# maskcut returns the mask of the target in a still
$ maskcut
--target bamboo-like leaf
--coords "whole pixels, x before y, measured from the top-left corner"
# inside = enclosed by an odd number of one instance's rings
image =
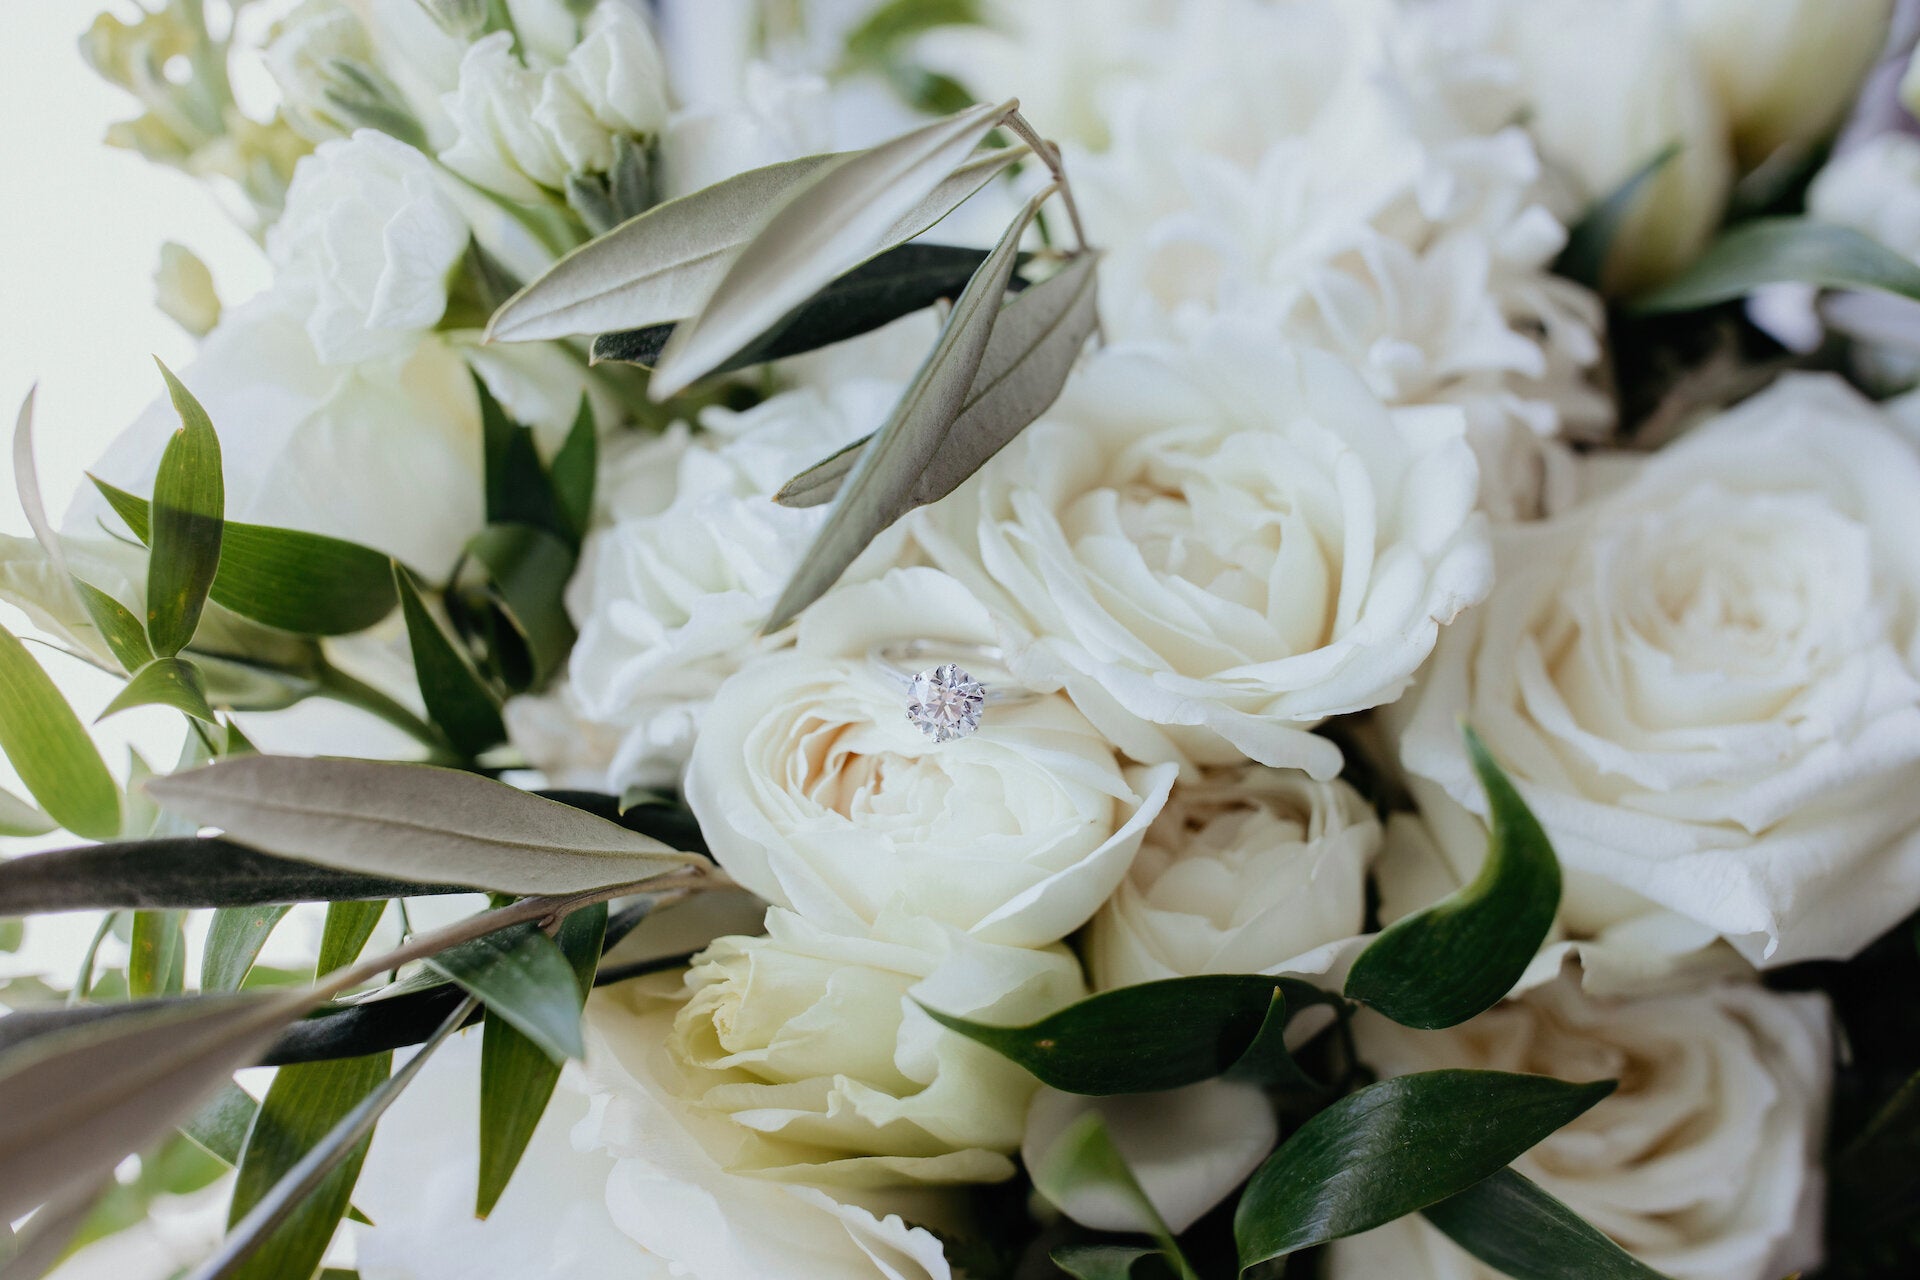
[[[572,966],[554,941],[532,924],[493,933],[442,953],[428,962],[430,968],[461,985],[553,1059],[581,1058],[585,1051],[580,1021],[585,994],[577,988]]]
[[[323,975],[351,964],[357,960],[387,908],[387,900],[343,900],[330,903],[323,926],[322,939],[315,966],[317,975]]]
[[[1423,1210],[1424,1216],[1461,1247],[1512,1280],[1669,1280],[1664,1275],[1638,1260],[1556,1198],[1514,1170],[1504,1168],[1472,1186]]]
[[[112,839],[120,830],[120,798],[118,788],[82,724],[50,678],[10,631],[0,626],[0,745],[32,797],[59,826],[89,839]]]
[[[495,314],[487,334],[488,341],[526,341],[599,334],[685,319],[701,309],[741,252],[765,224],[769,213],[811,178],[857,153],[837,153],[802,158],[746,172],[654,208],[570,253],[513,297]],[[885,232],[877,249],[902,243],[928,229],[1024,154],[1025,146],[987,153],[960,166]]]
[[[208,594],[213,601],[236,614],[266,626],[301,635],[334,636],[362,631],[383,620],[395,605],[386,555],[363,546],[330,536],[228,520],[224,523],[217,570]],[[93,483],[138,539],[145,543],[151,536],[150,503],[93,477]]]
[[[481,412],[484,452],[485,511],[488,525],[514,524],[531,526],[559,537],[569,531],[540,458],[532,429],[511,419],[483,380],[476,373],[472,379]]]
[[[1125,1202],[1139,1219],[1145,1222],[1163,1257],[1181,1280],[1198,1280],[1167,1225],[1139,1183],[1113,1141],[1101,1112],[1091,1109],[1068,1125],[1030,1171],[1036,1191],[1057,1206],[1065,1206],[1090,1194]],[[1108,1266],[1092,1274],[1124,1277],[1130,1272],[1132,1259],[1114,1269],[1117,1258],[1102,1259]]]
[[[179,994],[184,990],[185,956],[184,915],[171,911],[136,911],[133,917],[127,975],[129,993],[136,999]]]
[[[576,635],[564,603],[565,591],[577,559],[571,546],[549,531],[523,524],[494,524],[483,530],[468,543],[467,553],[485,569],[497,604],[526,647],[532,662],[531,687],[541,686],[560,669],[572,647]]]
[[[273,930],[290,908],[284,904],[222,908],[215,913],[206,936],[202,958],[200,984],[202,991],[218,992],[238,990]]]
[[[346,1116],[390,1077],[391,1055],[378,1054],[365,1057],[280,1068],[262,1103],[240,1163],[229,1214],[229,1226],[234,1226]],[[226,1274],[251,1280],[281,1280],[315,1273],[348,1205],[368,1141],[363,1138],[246,1260]]]
[[[473,886],[443,883],[425,884],[390,877],[363,875],[264,854],[227,840],[180,837],[101,844],[32,854],[0,862],[0,917],[76,910],[221,908],[472,892]]]
[[[1252,1176],[1235,1214],[1235,1232],[1243,1268],[1376,1227],[1466,1190],[1592,1107],[1614,1090],[1611,1080],[1578,1085],[1544,1076],[1468,1070],[1439,1070],[1394,1077],[1344,1097],[1305,1122]]]
[[[181,1132],[207,1152],[231,1167],[240,1163],[248,1134],[258,1113],[259,1103],[237,1085],[229,1082],[216,1093],[213,1098],[181,1126]]]
[[[19,408],[12,443],[12,455],[16,493],[23,513],[36,540],[46,554],[59,582],[68,581],[68,570],[63,546],[47,514],[39,484],[33,442],[33,419],[38,386],[30,389]]]
[[[648,394],[662,400],[680,391],[742,349],[835,278],[887,247],[889,234],[952,177],[979,143],[1015,108],[1012,102],[973,107],[916,129],[820,170],[782,202],[734,261],[698,313],[676,328],[655,370]],[[638,327],[630,323],[605,328]]]
[[[696,863],[700,860],[580,811],[473,774],[422,765],[261,755],[220,762],[203,769],[151,780],[147,790],[166,809],[224,829],[230,837],[269,852],[350,871],[439,882],[474,883],[495,891],[528,894],[567,894],[633,882]]]
[[[177,657],[160,657],[135,672],[121,692],[111,700],[98,719],[103,720],[119,712],[140,706],[159,705],[168,706],[210,725],[217,724],[217,718],[209,704],[204,681],[198,669],[191,661]]]
[[[560,1064],[501,1012],[490,1006],[486,1015],[481,1068],[479,1177],[475,1213],[480,1218],[488,1217],[508,1185],[547,1106],[560,1075]],[[563,920],[554,939],[569,964],[581,1001],[591,992],[609,917],[605,903],[574,913]]]
[[[1642,314],[1688,311],[1739,298],[1768,283],[1795,282],[1833,288],[1878,290],[1920,300],[1920,266],[1858,230],[1801,217],[1755,219],[1731,228],[1674,280],[1631,302],[1631,309]]]
[[[109,594],[76,577],[73,584],[92,621],[123,670],[130,674],[140,670],[153,660],[154,656],[143,626],[135,613]]]
[[[4,789],[0,789],[0,836],[25,837],[41,835],[56,829],[52,819],[30,804],[20,799]],[[0,868],[4,867],[6,863],[0,863]]]
[[[471,758],[507,738],[498,701],[426,605],[410,572],[395,562],[393,572],[403,612],[419,690],[430,718],[459,752]]]
[[[1437,903],[1389,926],[1354,960],[1344,993],[1407,1026],[1431,1030],[1457,1025],[1492,1007],[1511,991],[1539,951],[1553,925],[1561,895],[1561,874],[1550,840],[1476,732],[1463,729],[1471,761],[1489,801],[1490,831],[1486,861],[1473,881]]]
[[[122,1015],[36,1037],[0,1053],[0,1093],[9,1104],[0,1110],[0,1220],[17,1220],[36,1205],[86,1188],[128,1153],[143,1148],[187,1119],[237,1069],[251,1062],[306,1002],[306,994],[269,996],[247,994],[205,997],[153,1007],[135,1006]]]
[[[1090,254],[1075,259],[1046,281],[1029,288],[1002,308],[967,400],[911,492],[912,506],[930,505],[954,490],[1053,404],[1097,323],[1096,257]],[[872,436],[845,447],[791,480],[774,496],[783,506],[809,507],[832,501]]]
[[[575,419],[561,448],[554,457],[548,474],[555,499],[576,547],[585,536],[591,523],[598,464],[598,436],[591,402],[583,394]]]
[[[780,629],[832,586],[874,538],[913,506],[912,493],[965,404],[983,358],[1014,267],[1021,234],[1051,189],[1036,196],[1013,222],[954,305],[938,342],[884,425],[878,430],[843,484],[836,505],[797,568],[763,628],[767,633]]]
[[[834,280],[760,338],[712,371],[717,375],[811,351],[873,331],[901,317],[958,295],[986,257],[985,250],[915,242],[891,248]],[[592,361],[629,363],[651,368],[656,364],[675,327],[672,322],[597,336],[592,345]]]
[[[204,410],[164,364],[161,369],[182,425],[171,438],[163,454],[155,483],[147,590],[147,628],[149,640],[157,657],[173,657],[192,640],[220,561],[224,514],[224,488],[219,441]]]

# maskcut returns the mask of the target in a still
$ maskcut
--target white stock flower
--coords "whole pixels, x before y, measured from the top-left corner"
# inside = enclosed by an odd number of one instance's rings
[[[1038,950],[989,944],[925,920],[883,917],[858,937],[831,933],[777,908],[768,911],[765,936],[720,938],[692,961],[670,1042],[684,1096],[708,1114],[729,1117],[756,1141],[743,1137],[728,1167],[782,1180],[851,1186],[982,1183],[1009,1179],[1035,1082],[1028,1073],[991,1050],[938,1026],[919,1006],[991,1023],[1023,1025],[1057,1011],[1085,994],[1078,961],[1061,945]]]
[[[1064,698],[1052,695],[988,708],[983,726],[970,737],[937,745],[906,719],[906,693],[869,660],[873,646],[916,639],[973,646],[994,640],[987,613],[955,580],[928,568],[908,568],[832,592],[801,616],[793,649],[757,658],[728,680],[703,714],[685,792],[719,863],[743,886],[826,927],[856,934],[887,914],[924,916],[1006,946],[1042,946],[1083,925],[1120,881],[1172,783],[1172,767],[1124,772],[1109,742]]]
[[[625,988],[597,994],[588,1007],[589,1064],[565,1072],[510,1184],[487,1220],[474,1217],[481,1036],[469,1031],[449,1041],[382,1119],[355,1191],[356,1201],[380,1224],[358,1232],[355,1267],[364,1280],[461,1280],[506,1274],[543,1280],[952,1280],[939,1240],[928,1232],[808,1187],[732,1173],[722,1163],[739,1130],[729,1121],[706,1114],[662,1084],[675,1070],[664,1050],[675,1006],[667,999],[646,1003]]]
[[[1694,259],[1719,227],[1735,174],[1725,113],[1687,39],[1672,0],[1495,0],[1489,19],[1520,71],[1527,104],[1527,123],[1545,159],[1573,181],[1575,201],[1569,214],[1614,193],[1671,145],[1679,149],[1646,183],[1615,237],[1604,283],[1609,293],[1632,294],[1671,276]]]
[[[1739,157],[1747,168],[1759,164],[1784,145],[1804,146],[1824,139],[1839,125],[1884,44],[1895,0],[1680,0],[1680,14],[1697,57],[1701,60],[1728,120]]]
[[[1719,984],[1693,993],[1614,1003],[1595,1000],[1567,977],[1443,1032],[1413,1031],[1366,1013],[1355,1022],[1361,1058],[1386,1076],[1441,1069],[1485,1069],[1543,1074],[1569,1080],[1617,1079],[1620,1089],[1515,1161],[1515,1167],[1653,1268],[1678,1280],[1770,1280],[1819,1262],[1820,1156],[1830,1075],[1830,1017],[1823,997],[1771,993],[1755,985]],[[1498,1280],[1498,1273],[1469,1256],[1416,1214],[1332,1245],[1331,1280]]]
[[[340,364],[402,354],[438,322],[446,309],[449,274],[468,246],[470,230],[431,161],[417,150],[383,134],[364,129],[349,139],[329,140],[297,166],[282,217],[268,233],[267,249],[275,270],[274,290],[308,311],[306,326],[314,355],[325,364]]]
[[[760,641],[757,631],[825,517],[825,508],[794,510],[773,503],[770,496],[792,476],[880,425],[897,394],[897,386],[851,381],[826,392],[798,390],[778,395],[743,413],[711,408],[702,415],[703,433],[678,424],[659,437],[636,437],[613,447],[603,465],[599,497],[603,520],[589,537],[566,600],[579,631],[561,698],[594,736],[616,744],[599,762],[609,787],[677,785],[705,706],[724,680],[754,653],[785,641]],[[577,770],[586,763],[563,737],[549,740],[528,720],[529,740],[514,735],[544,769],[560,747]],[[862,566],[884,567],[900,537],[883,538]]]
[[[1499,582],[1489,601],[1445,635],[1417,690],[1403,706],[1402,763],[1477,812],[1485,812],[1456,725],[1464,717],[1507,769],[1568,867],[1638,895],[1724,936],[1757,964],[1852,955],[1920,902],[1920,794],[1910,783],[1920,750],[1920,458],[1888,417],[1836,379],[1790,377],[1653,456],[1618,487],[1550,522],[1502,531],[1496,541]]]
[[[1095,989],[1194,975],[1319,971],[1324,968],[1311,953],[1362,933],[1365,922],[1367,868],[1380,847],[1381,827],[1367,802],[1344,781],[1317,782],[1297,771],[1250,767],[1212,772],[1177,783],[1166,807],[1150,828],[1128,875],[1091,923],[1083,947]]]
[[[1483,521],[1474,511],[1478,470],[1456,408],[1385,408],[1345,364],[1313,349],[1281,347],[1257,324],[1221,321],[1206,327],[1190,346],[1119,343],[1089,358],[1058,404],[951,497],[921,513],[914,532],[935,563],[962,579],[986,604],[1003,630],[1017,675],[1041,688],[1063,687],[1098,728],[1133,758],[1229,765],[1248,758],[1329,778],[1341,768],[1339,748],[1309,730],[1326,717],[1391,701],[1407,686],[1444,624],[1485,595],[1492,577]]]

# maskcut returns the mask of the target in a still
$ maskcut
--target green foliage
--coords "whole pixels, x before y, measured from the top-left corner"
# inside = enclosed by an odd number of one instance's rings
[[[598,469],[598,433],[591,402],[583,395],[573,423],[566,438],[549,467],[549,479],[564,526],[563,530],[577,551],[591,524]]]
[[[1029,1171],[1037,1191],[1058,1206],[1065,1206],[1086,1193],[1127,1205],[1159,1246],[1158,1250],[1182,1280],[1198,1280],[1167,1225],[1148,1198],[1113,1141],[1100,1112],[1090,1109],[1069,1125]],[[1141,1255],[1122,1261],[1112,1256],[1089,1258],[1082,1254],[1079,1261],[1105,1263],[1105,1275],[1126,1276]]]
[[[209,725],[218,724],[208,700],[205,682],[197,666],[189,660],[177,657],[160,657],[153,660],[133,673],[127,684],[109,703],[98,718],[103,719],[122,711],[141,706],[158,705],[169,706]]]
[[[136,911],[133,915],[128,972],[130,994],[137,999],[159,995],[175,995],[185,990],[185,962],[184,913],[172,911]]]
[[[255,905],[223,908],[215,912],[207,934],[202,958],[200,986],[203,991],[231,991],[239,989],[274,928],[290,909],[287,905]]]
[[[110,651],[128,674],[137,671],[153,661],[153,652],[140,618],[118,600],[83,580],[76,578],[72,581],[83,604]]]
[[[1664,147],[1609,194],[1597,202],[1570,228],[1566,244],[1554,264],[1554,272],[1595,289],[1600,289],[1613,247],[1625,223],[1632,215],[1647,187],[1680,153],[1682,144],[1675,142]]]
[[[484,1002],[489,1012],[514,1027],[552,1060],[584,1057],[585,1047],[580,1023],[585,994],[578,987],[572,965],[553,940],[532,924],[496,932],[446,951],[428,961],[434,971],[454,981]]]
[[[1920,300],[1920,267],[1858,230],[1798,217],[1759,218],[1733,227],[1677,277],[1651,293],[1633,300],[1632,310],[1642,313],[1691,311],[1747,295],[1765,284],[1793,282],[1832,288],[1876,290]]]
[[[348,966],[357,960],[388,907],[386,900],[341,900],[330,903],[325,918],[315,969],[317,976]]]
[[[147,587],[147,634],[156,656],[174,656],[192,640],[220,561],[224,514],[224,488],[219,441],[206,412],[165,366],[161,368],[181,424],[164,451],[155,483]]]
[[[395,563],[393,572],[407,629],[418,687],[430,718],[457,751],[470,759],[507,738],[498,700],[428,608],[409,571]]]
[[[469,563],[480,571],[478,587],[465,598],[470,630],[477,626],[488,639],[499,679],[516,692],[540,687],[561,669],[576,637],[563,600],[575,563],[575,554],[564,538],[544,529],[522,524],[494,524],[477,534],[466,547]],[[477,612],[483,621],[470,621]]]
[[[1426,1207],[1424,1215],[1465,1250],[1513,1280],[1667,1280],[1661,1274],[1636,1259],[1554,1197],[1517,1172],[1505,1168],[1453,1196]]]
[[[50,678],[11,632],[0,626],[0,746],[34,799],[59,826],[90,839],[110,839],[120,831],[120,792],[82,724]]]
[[[1407,1026],[1433,1030],[1460,1024],[1494,1005],[1511,991],[1546,940],[1558,910],[1562,883],[1557,860],[1547,836],[1477,734],[1468,727],[1464,732],[1469,755],[1488,800],[1491,822],[1487,858],[1475,879],[1445,899],[1390,926],[1354,961],[1344,993]]]

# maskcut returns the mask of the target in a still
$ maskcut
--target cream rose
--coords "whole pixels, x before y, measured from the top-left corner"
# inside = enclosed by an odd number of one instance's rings
[[[1830,1074],[1831,1022],[1824,997],[1774,994],[1751,984],[1721,984],[1690,994],[1620,1003],[1595,1001],[1567,977],[1445,1032],[1412,1031],[1364,1013],[1355,1025],[1362,1058],[1384,1075],[1457,1068],[1539,1073],[1572,1080],[1617,1079],[1621,1087],[1599,1105],[1522,1156],[1514,1166],[1649,1265],[1677,1280],[1770,1280],[1819,1262],[1820,1155]],[[1413,1216],[1332,1245],[1332,1280],[1497,1280],[1498,1273],[1471,1258],[1420,1217]]]
[[[1365,800],[1344,781],[1317,782],[1297,771],[1251,767],[1213,772],[1176,784],[1167,806],[1151,826],[1128,875],[1089,926],[1083,945],[1095,989],[1198,974],[1317,972],[1326,967],[1314,952],[1361,933],[1365,923],[1367,868],[1380,847],[1381,826]]]
[[[937,1025],[919,1005],[991,1023],[1024,1024],[1056,1011],[1085,994],[1078,962],[1063,946],[1028,950],[985,943],[924,920],[884,917],[860,937],[829,933],[778,907],[768,912],[766,936],[719,938],[692,962],[669,1043],[684,1096],[709,1114],[730,1117],[744,1132],[728,1166],[778,1179],[853,1186],[984,1183],[1009,1179],[1035,1081],[1000,1055]]]
[[[1416,694],[1396,710],[1403,763],[1476,812],[1485,812],[1456,727],[1462,717],[1478,729],[1541,821],[1567,867],[1655,903],[1724,937],[1756,964],[1851,955],[1920,902],[1920,793],[1910,784],[1920,745],[1920,456],[1881,411],[1832,378],[1796,377],[1784,381],[1656,454],[1617,488],[1548,523],[1503,531],[1496,543],[1501,579],[1490,601],[1444,638]]]
[[[933,560],[979,594],[1003,630],[1015,672],[1037,687],[1064,688],[1097,727],[1134,759],[1297,766],[1324,780],[1339,772],[1340,751],[1310,728],[1326,717],[1391,701],[1405,688],[1445,623],[1489,589],[1490,565],[1482,519],[1474,513],[1478,470],[1457,408],[1387,409],[1342,362],[1312,349],[1283,347],[1260,325],[1224,320],[1207,325],[1191,346],[1120,344],[1091,357],[1058,405],[960,490],[919,515],[914,532]]]
[[[827,928],[856,934],[887,913],[926,917],[1007,946],[1043,946],[1083,925],[1122,878],[1174,778],[1172,766],[1125,772],[1109,742],[1062,696],[989,707],[982,727],[970,737],[937,745],[905,718],[906,694],[868,659],[872,646],[912,639],[977,644],[994,639],[987,613],[954,579],[930,569],[908,568],[834,591],[802,615],[793,650],[759,657],[726,681],[704,714],[686,778],[686,795],[718,861],[744,887]]]

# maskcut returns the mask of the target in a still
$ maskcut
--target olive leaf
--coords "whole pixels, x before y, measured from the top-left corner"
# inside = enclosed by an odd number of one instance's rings
[[[165,365],[160,366],[181,425],[166,445],[155,481],[146,597],[148,638],[157,657],[171,657],[189,644],[196,630],[220,561],[224,518],[224,487],[219,440],[204,410]]]
[[[814,173],[782,201],[732,263],[698,312],[675,329],[650,380],[649,394],[657,400],[670,397],[728,359],[835,278],[884,249],[903,220],[916,220],[928,198],[942,192],[976,146],[1015,108],[1011,101],[991,106],[976,106],[910,131],[866,151],[848,155]],[[945,215],[948,205],[919,229]]]
[[[1463,728],[1470,759],[1489,801],[1490,827],[1487,858],[1474,880],[1441,901],[1388,927],[1355,959],[1344,989],[1348,998],[1365,1003],[1403,1025],[1432,1030],[1458,1025],[1494,1005],[1511,991],[1539,951],[1553,925],[1561,895],[1561,871],[1547,836],[1476,732]]]
[[[798,565],[762,630],[777,631],[830,588],[874,538],[913,506],[912,493],[962,409],[979,370],[1016,261],[1020,237],[1052,187],[1036,195],[1010,225],[954,305],[937,344],[843,484],[836,505]]]
[[[967,399],[934,457],[910,491],[911,506],[926,506],[948,495],[1051,406],[1060,393],[1086,341],[1097,326],[1096,255],[1077,257],[1047,280],[1030,287],[1002,308]],[[852,443],[785,483],[774,500],[789,507],[811,507],[831,501],[873,436]]]
[[[267,852],[358,873],[437,882],[473,883],[494,891],[524,894],[567,894],[631,883],[700,862],[657,841],[583,812],[477,775],[427,765],[255,755],[148,781],[146,790],[164,809],[225,830],[228,837]]]
[[[1731,228],[1677,277],[1652,292],[1632,300],[1630,310],[1646,314],[1694,310],[1747,295],[1763,285],[1790,281],[1828,288],[1878,290],[1920,300],[1920,267],[1876,240],[1852,228],[1796,217],[1759,218]]]

